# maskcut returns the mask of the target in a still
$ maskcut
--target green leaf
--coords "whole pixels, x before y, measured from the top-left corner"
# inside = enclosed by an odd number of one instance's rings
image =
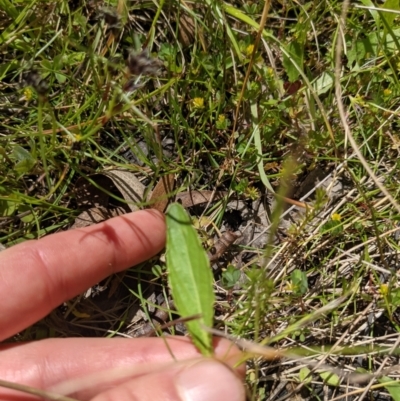
[[[368,9],[375,21],[375,24],[379,27],[380,19],[378,11],[372,9]],[[361,2],[364,6],[373,8],[375,7],[374,3],[370,0],[360,0]]]
[[[84,59],[86,54],[85,52],[75,52],[77,53],[72,53],[68,55],[68,63],[70,64],[83,62]],[[86,19],[84,19],[85,23],[86,25]]]
[[[53,69],[53,62],[49,60],[45,59],[41,61],[41,65],[46,69],[52,71]]]
[[[306,273],[298,269],[295,269],[292,273],[291,275],[292,287],[295,294],[302,295],[306,293],[308,289],[308,284],[307,277]]]
[[[160,278],[161,278],[163,273],[162,268],[160,265],[156,265],[152,267],[152,272],[155,277]]]
[[[212,327],[214,310],[213,276],[210,267],[209,260],[203,248],[189,217],[183,207],[179,203],[174,203],[169,206],[166,215],[167,231],[166,262],[173,299],[178,312],[183,317],[189,317],[201,313],[201,318],[187,322],[187,328],[192,337],[194,343],[204,355],[212,355],[212,346],[211,335],[204,330],[202,325]]]
[[[334,76],[332,73],[324,71],[314,82],[313,85],[314,89],[318,95],[320,95],[324,94],[330,90],[333,87],[334,83]]]
[[[284,66],[290,82],[293,82],[297,80],[300,74],[298,69],[292,61],[293,60],[301,70],[303,69],[304,55],[304,44],[300,41],[295,41],[290,43],[287,50],[290,55],[290,57],[284,54],[283,61]]]
[[[18,145],[16,145],[13,147],[12,156],[18,161],[22,161],[28,159],[29,159],[32,157],[29,151]]]
[[[35,163],[33,163],[29,160],[27,159],[17,163],[14,167],[15,171],[17,172],[19,176],[21,176],[31,171]]]
[[[55,73],[55,76],[57,80],[60,84],[62,84],[66,82],[66,76],[63,74]]]
[[[379,379],[378,378],[378,382],[384,384],[384,383],[388,383],[385,387],[392,397],[394,401],[400,401],[400,382],[394,380],[386,376],[384,376]]]
[[[0,200],[0,216],[5,217],[12,216],[16,209],[16,204],[15,200],[8,200],[2,199],[4,200]]]
[[[311,372],[309,368],[305,367],[304,367],[300,369],[299,374],[299,378],[300,382],[304,382],[306,384],[310,383],[312,379],[310,372]]]
[[[77,14],[75,13],[73,20],[73,25],[75,26],[79,26],[84,29],[87,27],[87,21],[85,17],[81,14]]]
[[[25,215],[22,218],[21,216],[21,221],[25,223],[29,223],[33,221],[34,221],[35,217],[32,210],[32,207],[29,205],[20,204],[18,207],[18,213],[22,213],[30,211],[30,213]]]
[[[354,42],[347,54],[348,63],[347,64],[350,69],[353,65],[354,61],[356,61],[356,68],[359,68],[366,58],[375,57],[383,50],[388,55],[393,54],[397,49],[395,38],[400,37],[400,29],[398,28],[391,31],[391,33],[378,32],[374,31],[369,34],[366,38],[359,39]]]
[[[399,0],[386,0],[384,4],[382,6],[383,9],[390,10],[399,11],[400,7]],[[397,15],[398,14],[389,11],[387,12],[382,12],[382,16],[385,20],[389,28],[391,28]],[[387,31],[387,27],[385,25],[385,32]]]
[[[64,55],[60,54],[56,56],[55,56],[53,60],[53,66],[54,70],[61,70],[63,68],[64,60],[63,56]]]
[[[36,163],[36,161],[31,154],[31,153],[22,147],[18,145],[15,145],[12,152],[12,156],[17,162],[15,166],[14,167],[15,171],[20,175],[22,175],[32,170],[32,169]]]
[[[243,194],[248,186],[248,179],[246,178],[242,178],[239,183],[234,183],[233,186],[234,190],[238,192],[239,194]]]
[[[331,386],[337,386],[340,384],[340,380],[339,376],[334,373],[330,372],[319,372],[320,377],[324,380],[325,383]]]
[[[400,288],[396,288],[398,289],[392,289],[390,295],[390,302],[392,306],[396,307],[400,306]]]
[[[241,272],[240,274],[240,270],[239,270],[232,265],[229,265],[226,270],[222,274],[221,280],[224,287],[229,289],[234,287],[240,278]]]

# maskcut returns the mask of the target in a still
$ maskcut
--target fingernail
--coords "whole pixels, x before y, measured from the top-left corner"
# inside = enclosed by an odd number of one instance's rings
[[[221,363],[216,361],[209,360],[197,363],[180,372],[175,380],[176,387],[182,401],[219,401],[223,400],[238,401],[245,401],[245,395],[243,385],[233,372]]]

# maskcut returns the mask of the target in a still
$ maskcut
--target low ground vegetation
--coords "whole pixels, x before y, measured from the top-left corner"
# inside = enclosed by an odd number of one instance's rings
[[[398,346],[400,290],[398,282],[399,216],[397,205],[377,186],[377,180],[398,200],[400,61],[399,1],[352,2],[341,24],[343,2],[333,0],[245,2],[204,0],[199,2],[159,1],[0,1],[0,242],[5,247],[72,227],[83,211],[97,208],[95,221],[129,210],[127,198],[106,174],[116,168],[130,173],[144,185],[144,195],[136,206],[148,207],[158,203],[149,194],[162,177],[173,184],[164,192],[170,196],[195,190],[205,199],[185,203],[206,248],[218,248],[213,260],[216,300],[216,327],[233,336],[296,352],[299,360],[266,361],[260,357],[249,362],[247,382],[251,400],[321,399],[399,399],[397,384],[384,384],[397,378]],[[163,257],[103,282],[19,335],[17,340],[76,335],[141,335],[149,320],[166,308],[169,298]],[[361,382],[353,381],[353,372],[380,373]],[[218,239],[228,232],[236,234],[225,246],[217,247]],[[94,195],[107,194],[106,203],[93,202]],[[355,147],[374,174],[366,170]],[[338,41],[342,44],[342,53],[337,57]],[[267,18],[260,31],[263,12]],[[168,330],[185,331],[179,326]]]

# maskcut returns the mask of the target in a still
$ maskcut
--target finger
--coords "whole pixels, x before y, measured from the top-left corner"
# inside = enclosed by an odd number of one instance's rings
[[[57,306],[110,275],[139,263],[158,253],[163,248],[165,241],[165,225],[163,215],[154,210],[136,212],[108,220],[97,225],[55,234],[36,241],[28,241],[0,253],[0,292],[2,296],[0,319],[0,341],[30,325],[44,316]]]
[[[0,349],[1,353],[0,364],[0,377],[5,380],[49,390],[62,395],[74,393],[78,399],[88,399],[109,388],[113,384],[125,382],[128,378],[135,377],[166,368],[171,369],[177,361],[183,361],[201,357],[199,353],[188,338],[171,336],[164,338],[114,339],[101,338],[91,339],[72,338],[68,339],[50,339],[37,342],[8,345],[3,345]],[[232,368],[241,360],[242,354],[232,343],[224,339],[214,338],[215,356]],[[0,399],[6,399],[11,394],[10,390],[0,389]],[[25,399],[20,393],[12,392],[15,397],[15,401]],[[244,366],[237,367],[237,374],[244,376]]]
[[[184,363],[180,363],[171,368],[162,370],[151,374],[134,378],[114,388],[100,394],[92,399],[92,401],[118,401],[122,400],[131,401],[155,401],[159,400],[180,401],[219,401],[223,400],[236,401],[245,401],[245,393],[243,383],[232,370],[222,363],[214,359],[208,358],[204,358]]]

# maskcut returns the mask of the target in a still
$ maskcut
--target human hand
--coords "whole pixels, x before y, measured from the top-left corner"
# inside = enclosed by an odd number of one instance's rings
[[[244,374],[244,367],[233,369],[240,357],[240,352],[228,340],[214,339],[215,358],[203,358],[188,338],[179,337],[128,339],[118,338],[83,338],[49,339],[36,342],[0,345],[0,379],[43,389],[67,393],[80,400],[113,401],[127,400],[153,401],[162,400],[177,401],[218,400],[243,401],[245,397],[241,378]],[[117,272],[144,261],[159,252],[165,244],[165,225],[163,215],[153,210],[124,215],[90,227],[54,234],[37,241],[28,241],[0,253],[0,291],[2,298],[0,309],[0,341],[22,330],[48,314],[54,308],[113,273]],[[36,399],[21,392],[0,388],[0,399],[14,401]]]

